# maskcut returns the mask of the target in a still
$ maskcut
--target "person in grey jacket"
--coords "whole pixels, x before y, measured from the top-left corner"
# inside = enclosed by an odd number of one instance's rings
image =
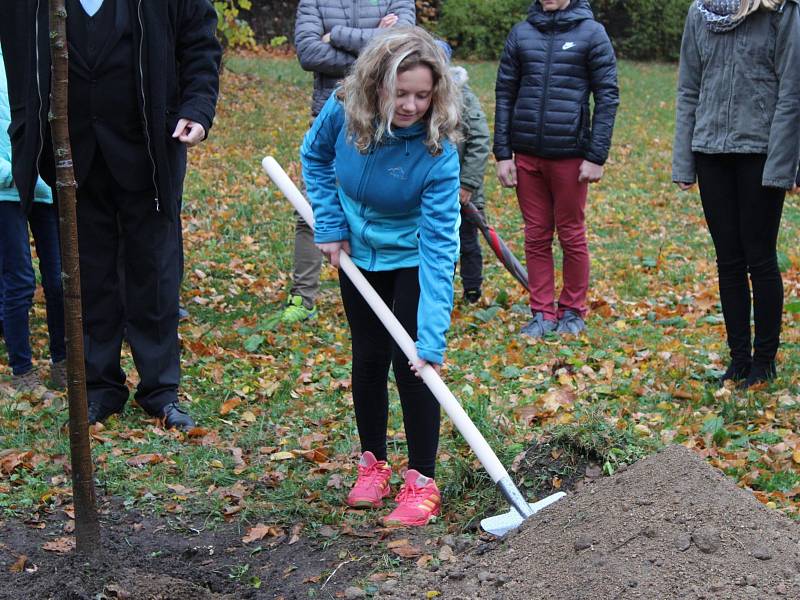
[[[732,380],[745,388],[773,379],[780,334],[783,303],[783,288],[776,249],[785,192],[794,185],[800,151],[800,137],[797,132],[800,115],[800,0],[716,0],[695,0],[688,11],[682,42],[679,73],[672,178],[682,190],[688,190],[697,179],[706,220],[716,251],[720,295],[731,361],[720,382]],[[755,335],[751,345],[751,284]]]
[[[333,90],[343,78],[362,50],[375,35],[388,28],[404,25],[413,26],[416,21],[415,2],[410,0],[300,0],[297,8],[295,30],[295,45],[298,58],[303,69],[314,73],[314,84],[311,110],[313,118],[318,114]],[[302,218],[296,215],[293,283],[281,320],[286,324],[313,318],[317,313],[315,302],[318,293],[322,256],[314,244],[312,231]]]

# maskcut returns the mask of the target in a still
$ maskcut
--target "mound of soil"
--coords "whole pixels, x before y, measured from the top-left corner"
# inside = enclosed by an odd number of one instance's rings
[[[458,555],[453,554],[431,569],[414,571],[392,589],[382,591],[379,598],[412,598],[437,597],[450,600],[496,599],[500,600],[565,599],[800,599],[800,526],[781,514],[763,506],[751,495],[683,446],[671,446],[609,477],[596,480],[528,520],[518,531],[509,533],[505,538]]]

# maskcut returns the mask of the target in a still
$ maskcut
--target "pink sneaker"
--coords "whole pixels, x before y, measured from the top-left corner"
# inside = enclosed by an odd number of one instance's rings
[[[392,472],[386,461],[378,461],[369,450],[362,454],[358,466],[358,476],[355,484],[348,496],[346,502],[349,506],[359,508],[377,508],[383,505],[382,499],[390,495],[390,489],[389,482]]]
[[[418,526],[425,526],[433,516],[437,516],[440,512],[441,500],[439,489],[433,479],[422,475],[414,469],[409,469],[405,476],[405,483],[396,499],[398,505],[388,516],[384,517],[384,524],[389,525]]]

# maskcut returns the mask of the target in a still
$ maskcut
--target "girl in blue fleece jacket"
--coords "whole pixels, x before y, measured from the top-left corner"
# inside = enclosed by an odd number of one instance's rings
[[[458,132],[459,96],[443,55],[431,36],[419,28],[396,28],[374,39],[361,55],[341,88],[329,98],[304,140],[301,151],[304,178],[315,216],[315,243],[337,268],[339,249],[346,251],[414,338],[421,364],[411,366],[348,278],[340,271],[342,298],[353,338],[352,382],[354,404],[362,451],[358,479],[346,502],[353,507],[378,507],[389,493],[390,468],[386,462],[386,436],[388,413],[388,369],[392,363],[403,410],[409,458],[404,487],[397,497],[398,505],[384,521],[406,525],[422,525],[439,512],[440,497],[433,478],[438,444],[440,413],[438,402],[414,372],[429,362],[437,371],[445,356],[445,339],[453,303],[453,275],[459,249],[459,157],[452,142]]]

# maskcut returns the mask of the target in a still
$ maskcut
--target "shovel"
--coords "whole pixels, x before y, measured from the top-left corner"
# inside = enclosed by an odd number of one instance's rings
[[[480,524],[484,530],[496,536],[502,536],[538,511],[565,496],[563,492],[556,493],[535,503],[528,503],[482,435],[439,375],[430,365],[426,365],[419,374],[469,445],[512,508],[509,512],[483,519]],[[340,266],[366,300],[408,359],[415,363],[418,359],[414,342],[395,316],[345,252],[339,252]],[[273,157],[265,157],[261,163],[265,171],[313,230],[314,223],[312,207]]]
[[[494,227],[489,224],[483,215],[475,205],[471,201],[463,205],[461,210],[463,216],[478,227],[483,235],[488,244],[501,263],[509,271],[528,293],[528,273],[508,247],[504,241],[497,233]]]

